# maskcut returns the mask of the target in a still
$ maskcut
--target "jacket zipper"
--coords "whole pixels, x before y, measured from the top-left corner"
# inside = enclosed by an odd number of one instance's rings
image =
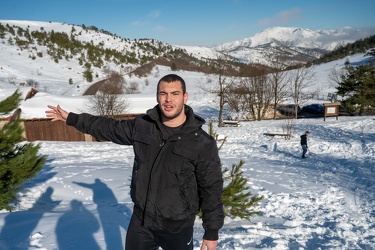
[[[166,145],[167,141],[165,142],[162,141],[159,145],[159,151],[152,165],[150,172],[148,183],[147,192],[144,207],[142,217],[142,226],[144,226],[145,222],[145,220],[147,208],[148,199],[150,195],[151,191],[151,179],[153,175],[153,170],[161,152],[165,145]]]

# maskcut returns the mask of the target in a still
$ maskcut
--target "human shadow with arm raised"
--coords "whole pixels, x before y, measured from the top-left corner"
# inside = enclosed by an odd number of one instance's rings
[[[80,186],[91,189],[93,193],[93,200],[97,206],[97,209],[104,235],[106,245],[106,249],[116,250],[117,249],[124,249],[123,244],[124,241],[121,236],[121,227],[126,231],[132,214],[131,210],[124,205],[123,204],[119,204],[112,190],[103,182],[97,178],[94,183],[91,184],[79,182],[72,182]]]

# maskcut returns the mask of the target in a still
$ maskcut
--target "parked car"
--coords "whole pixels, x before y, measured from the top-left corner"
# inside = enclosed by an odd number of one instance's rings
[[[281,114],[286,115],[295,115],[295,105],[293,104],[289,104],[287,105],[283,105],[278,107],[277,109]],[[301,109],[298,105],[297,110],[297,114],[300,114],[302,110]]]
[[[315,114],[324,114],[325,107],[323,106],[325,105],[319,104],[311,104],[304,106],[302,109],[303,113],[304,112]]]

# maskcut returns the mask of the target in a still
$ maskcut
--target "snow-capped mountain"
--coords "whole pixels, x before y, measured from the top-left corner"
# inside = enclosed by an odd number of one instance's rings
[[[214,50],[228,55],[239,61],[269,65],[270,58],[281,57],[283,61],[287,61],[291,64],[310,61],[318,58],[324,54],[338,47],[372,35],[362,30],[346,27],[336,30],[314,30],[292,27],[273,27],[265,30],[251,37],[223,44],[213,48]]]
[[[81,83],[86,81],[82,78],[87,69],[84,63],[90,60],[92,75],[100,80],[103,74],[103,67],[109,66],[115,70],[127,73],[156,58],[167,58],[167,64],[179,59],[184,58],[183,64],[190,64],[195,66],[194,70],[202,67],[200,61],[215,59],[225,56],[229,60],[266,65],[271,65],[273,59],[277,56],[287,65],[311,61],[341,45],[352,42],[373,35],[373,33],[348,27],[336,30],[312,30],[297,28],[276,27],[267,29],[251,37],[228,43],[212,48],[197,46],[186,46],[172,45],[152,39],[144,39],[132,40],[114,35],[107,31],[101,30],[93,26],[89,27],[64,23],[51,22],[8,20],[0,20],[0,47],[0,80],[7,81],[11,78],[21,78],[20,82],[28,78],[38,78],[38,74],[43,74],[44,68],[33,69],[36,61],[45,61],[45,67],[56,68],[56,72],[63,69],[72,72],[71,80],[66,78],[66,82]],[[64,48],[58,47],[64,41],[56,42],[51,41],[51,35],[52,31],[60,37],[55,39],[70,39],[70,45]],[[14,60],[18,68],[10,68],[7,63]],[[71,44],[79,44],[79,48],[72,49]],[[67,67],[62,67],[63,60],[67,63]],[[35,76],[29,76],[31,70]],[[100,51],[93,48],[102,49]],[[51,79],[55,78],[54,74]]]

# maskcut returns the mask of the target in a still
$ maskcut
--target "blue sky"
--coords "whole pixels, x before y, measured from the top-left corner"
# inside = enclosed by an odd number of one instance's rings
[[[153,38],[170,44],[183,45],[198,45],[210,47],[224,43],[251,37],[267,28],[276,26],[308,28],[313,30],[322,29],[336,29],[347,26],[358,28],[371,28],[375,31],[375,0],[316,0],[312,1],[304,0],[155,0],[68,0],[61,1],[57,0],[2,0],[0,6],[0,20],[22,20],[64,22],[70,24],[92,26],[106,30],[125,38],[133,39],[146,38]]]

